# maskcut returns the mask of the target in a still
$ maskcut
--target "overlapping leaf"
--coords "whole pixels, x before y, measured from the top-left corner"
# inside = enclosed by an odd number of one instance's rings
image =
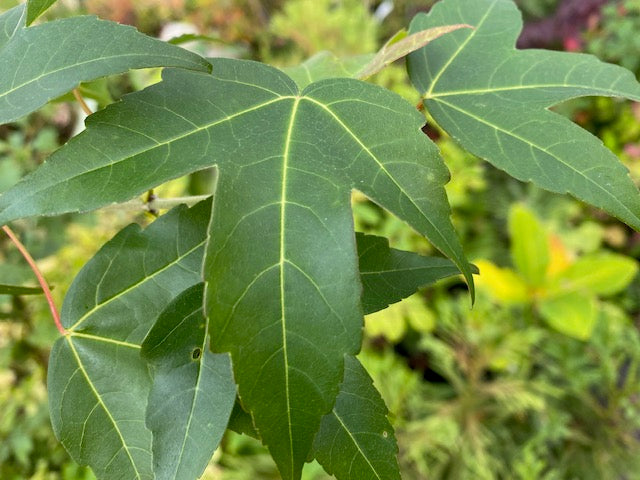
[[[58,0],[28,0],[27,5],[27,15],[26,24],[29,25],[36,19],[45,12],[48,8],[54,4]]]
[[[342,377],[344,355],[359,351],[362,324],[356,250],[350,207],[350,189],[357,188],[427,236],[470,278],[471,274],[449,219],[449,209],[443,187],[449,176],[434,145],[421,133],[422,117],[412,106],[387,90],[351,79],[323,80],[300,92],[292,80],[278,70],[252,62],[216,59],[213,76],[177,70],[166,72],[162,83],[137,93],[91,117],[87,131],[68,144],[34,174],[0,197],[0,223],[28,214],[42,214],[90,208],[125,199],[168,179],[217,163],[220,170],[204,272],[207,285],[206,313],[216,334],[211,342],[216,352],[230,352],[243,406],[250,411],[284,478],[298,478],[321,418],[332,408]]]
[[[374,54],[365,54],[343,58],[339,58],[333,53],[327,51],[323,51],[316,54],[298,65],[281,69],[295,81],[299,88],[304,88],[308,85],[314,82],[329,78],[352,78],[366,65],[374,58]]]
[[[63,311],[63,321],[71,334],[56,343],[50,362],[49,382],[52,417],[56,432],[78,462],[90,464],[100,478],[110,479],[117,475],[132,474],[134,478],[147,478],[150,470],[150,432],[145,427],[145,410],[148,425],[153,433],[153,472],[157,478],[192,478],[215,446],[217,432],[226,425],[225,414],[211,409],[219,401],[209,398],[212,391],[222,395],[222,403],[235,396],[227,356],[210,354],[203,346],[205,330],[196,328],[203,323],[201,291],[196,286],[182,293],[164,311],[143,344],[143,353],[157,369],[152,382],[140,354],[140,340],[157,315],[181,289],[188,289],[202,281],[197,269],[201,265],[211,202],[207,201],[188,210],[180,207],[162,217],[144,232],[129,226],[110,241],[83,269],[70,292]],[[371,296],[367,289],[386,284],[397,271],[422,262],[424,277],[412,275],[413,289],[434,279],[430,267],[434,261],[440,266],[441,260],[388,249],[388,243],[380,238],[358,233],[357,238],[360,264],[376,274],[375,281],[364,281],[363,297]],[[117,458],[108,470],[104,455],[113,454],[117,448],[132,453]],[[386,301],[393,302],[412,292],[406,289],[392,291]],[[251,418],[237,407],[235,418],[240,417],[249,429],[253,428]],[[202,437],[202,427],[209,433],[208,439],[193,447]],[[192,361],[195,349],[200,349],[200,362]],[[101,435],[87,436],[86,431],[99,431]],[[446,260],[452,273],[459,273]],[[146,400],[151,391],[149,406]]]
[[[62,310],[62,321],[69,334],[56,341],[50,357],[48,380],[49,398],[52,423],[57,436],[77,462],[90,465],[99,479],[153,479],[151,446],[152,434],[145,426],[145,410],[151,381],[146,364],[140,357],[140,344],[158,315],[171,300],[186,288],[201,281],[201,266],[211,202],[207,201],[188,209],[181,207],[160,218],[142,233],[137,226],[127,227],[102,248],[77,276],[67,295]]]
[[[369,314],[386,308],[389,304],[397,302],[412,294],[420,287],[446,277],[459,274],[459,269],[448,260],[441,258],[420,256],[413,253],[389,248],[389,243],[387,239],[370,235],[358,234],[359,270],[363,286],[362,297],[362,307],[365,314]]]
[[[461,25],[446,25],[423,30],[407,35],[405,31],[402,35],[397,35],[379,51],[371,61],[355,74],[355,78],[364,79],[370,77],[395,61],[424,46],[443,35],[462,28],[469,28],[469,25],[459,24]]]
[[[603,63],[589,55],[537,50],[516,50],[514,46],[522,25],[521,17],[512,0],[442,0],[436,4],[429,14],[418,15],[412,23],[410,31],[414,32],[440,25],[466,23],[475,26],[474,30],[459,30],[438,39],[409,56],[409,72],[414,85],[423,94],[425,107],[437,122],[467,150],[487,160],[520,180],[531,181],[546,189],[556,192],[567,192],[612,214],[635,228],[640,230],[640,197],[626,170],[612,153],[597,139],[567,119],[548,110],[550,106],[571,98],[590,95],[619,96],[640,101],[640,86],[631,72],[620,67]]]
[[[112,74],[125,72],[130,69],[163,66],[179,67],[209,72],[210,66],[207,61],[197,55],[180,48],[143,35],[131,27],[86,16],[57,20],[30,27],[25,26],[27,16],[24,3],[0,15],[0,108],[0,123],[10,122],[37,109],[48,101],[74,88],[81,82]],[[29,15],[45,6],[47,2],[29,2]]]
[[[355,357],[347,356],[345,360],[345,369],[344,380],[332,412],[323,418],[320,429],[315,438],[313,448],[313,455],[325,469],[339,480],[389,480],[400,479],[399,469],[396,459],[398,449],[391,425],[387,418],[388,411],[380,395],[374,387],[371,379],[364,368]]]
[[[325,469],[339,480],[390,480],[401,478],[396,458],[398,450],[392,427],[387,417],[388,411],[380,395],[373,385],[370,377],[357,358],[348,355],[345,359],[344,379],[332,411],[323,417],[320,428],[314,440],[311,457],[317,459]],[[230,429],[256,438],[260,436],[253,426],[251,418],[236,402],[229,424]]]
[[[312,83],[323,79],[334,78],[352,78],[365,79],[378,72],[395,61],[422,47],[431,41],[445,34],[460,28],[469,27],[466,25],[446,25],[408,35],[404,30],[394,37],[375,54],[365,54],[342,58],[336,56],[330,52],[324,51],[320,52],[299,65],[283,68],[283,71],[295,81],[299,88],[303,88]]]
[[[156,480],[188,480],[200,478],[224,433],[236,398],[236,388],[232,374],[229,356],[225,354],[212,354],[208,347],[208,323],[203,314],[203,284],[198,284],[179,295],[161,314],[142,345],[142,355],[153,367],[153,385],[150,392],[146,418],[146,424],[153,434],[153,461]]]

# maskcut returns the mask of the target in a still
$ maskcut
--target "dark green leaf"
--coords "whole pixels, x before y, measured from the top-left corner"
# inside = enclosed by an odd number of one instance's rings
[[[420,287],[446,277],[459,274],[460,270],[449,260],[441,258],[420,256],[414,253],[389,248],[389,241],[384,238],[358,233],[357,238],[360,274],[363,287],[362,296],[362,306],[365,314],[369,314],[386,308],[389,304],[397,302],[411,295]]]
[[[77,462],[91,466],[99,479],[152,479],[152,432],[145,428],[145,411],[151,383],[146,364],[140,356],[140,344],[159,314],[171,300],[188,287],[201,282],[201,264],[211,201],[205,201],[191,208],[179,207],[163,216],[142,232],[138,226],[128,226],[103,247],[81,271],[70,288],[62,309],[62,321],[69,334],[55,342],[49,365],[48,384],[52,423],[57,436]]]
[[[87,132],[74,139],[33,175],[0,198],[0,223],[19,216],[92,208],[128,198],[166,180],[216,163],[220,171],[205,263],[206,313],[212,323],[214,352],[230,352],[243,406],[249,410],[285,479],[298,478],[322,416],[331,410],[342,376],[343,356],[359,351],[362,325],[356,249],[349,193],[355,187],[425,235],[460,267],[471,284],[471,272],[454,232],[444,189],[448,174],[433,143],[421,131],[423,119],[414,107],[386,89],[350,79],[323,80],[300,92],[292,80],[278,70],[254,62],[215,59],[213,76],[179,70],[165,71],[163,82],[137,93],[91,117]]]
[[[27,287],[15,285],[0,284],[0,295],[11,295],[15,296],[22,295],[27,295],[42,294],[43,290],[39,287]]]
[[[211,354],[208,345],[208,323],[202,314],[203,284],[197,284],[179,295],[162,313],[142,344],[142,356],[153,366],[153,382],[147,408],[146,424],[153,434],[153,466],[156,480],[186,480],[200,478],[219,443],[226,428],[237,395],[228,354]]]
[[[409,72],[414,85],[423,94],[425,107],[437,122],[466,149],[523,181],[531,181],[548,190],[562,193],[567,192],[612,214],[636,229],[640,229],[640,196],[626,169],[601,141],[560,115],[550,111],[548,107],[571,98],[591,95],[618,96],[640,101],[640,86],[632,73],[620,67],[603,63],[589,55],[539,50],[516,50],[514,46],[522,25],[521,15],[511,0],[442,0],[427,14],[418,15],[411,24],[411,33],[441,25],[465,23],[475,26],[474,30],[462,29],[441,37],[409,56]]]
[[[48,390],[51,420],[56,434],[74,460],[81,464],[89,465],[98,479],[110,480],[115,479],[153,480],[151,457],[151,432],[145,428],[144,421],[145,410],[150,381],[146,365],[139,357],[139,345],[112,340],[108,337],[78,334],[72,334],[56,340],[49,359]]]
[[[344,380],[332,411],[323,418],[313,445],[314,456],[325,469],[339,480],[387,480],[400,479],[399,467],[396,458],[398,450],[392,427],[387,418],[387,409],[365,369],[355,357],[347,356],[345,360],[345,369]]]
[[[29,25],[34,21],[47,10],[50,6],[54,4],[57,0],[28,0],[27,7],[27,17],[26,24]]]
[[[0,123],[10,122],[37,109],[48,101],[74,88],[81,82],[112,74],[125,72],[130,69],[164,66],[180,67],[209,72],[211,64],[197,55],[180,48],[146,36],[130,27],[92,17],[82,16],[48,22],[37,26],[25,27],[24,3],[0,15],[0,63],[3,67],[3,73],[0,77]]]
[[[233,431],[240,434],[244,434],[259,440],[260,438],[258,433],[254,426],[250,414],[245,412],[238,400],[235,402],[228,424],[228,428]]]

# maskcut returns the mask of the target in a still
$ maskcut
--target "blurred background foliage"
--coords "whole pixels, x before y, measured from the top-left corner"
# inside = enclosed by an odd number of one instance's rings
[[[455,223],[469,256],[480,268],[477,303],[472,310],[464,285],[457,279],[444,281],[366,319],[365,343],[361,357],[385,399],[398,437],[403,478],[443,480],[492,479],[543,480],[638,479],[640,470],[640,290],[637,261],[640,255],[640,235],[609,217],[570,198],[548,193],[517,181],[463,151],[430,121],[424,131],[437,143],[453,176],[447,188]],[[374,52],[418,12],[429,10],[432,0],[60,0],[43,20],[87,13],[134,25],[144,32],[212,56],[240,56],[283,66],[293,65],[324,49],[342,56]],[[90,480],[91,472],[74,464],[51,433],[46,398],[46,372],[49,349],[57,334],[42,296],[0,296],[0,480]],[[562,49],[589,53],[640,72],[640,0],[518,0],[526,24],[518,46]],[[19,221],[12,225],[42,267],[59,306],[75,274],[99,247],[128,222],[149,223],[154,218],[147,212],[108,208],[98,213]],[[82,129],[84,115],[69,95],[18,122],[0,127],[0,193],[43,162],[46,156]],[[600,98],[572,101],[554,108],[601,138],[627,164],[633,178],[640,181],[640,105]],[[276,467],[261,444],[245,436],[228,432],[203,477],[209,480],[278,479]],[[389,237],[394,247],[430,254],[431,245],[357,192],[353,196],[356,229]],[[81,85],[81,91],[95,110],[159,80],[158,70],[144,70]],[[34,286],[32,274],[6,237],[0,236],[0,283]],[[163,197],[210,193],[213,172],[205,171],[163,185],[155,193]],[[417,104],[418,99],[398,62],[372,79]],[[304,480],[329,478],[316,463],[305,468]],[[0,0],[0,10],[16,5],[16,0]]]

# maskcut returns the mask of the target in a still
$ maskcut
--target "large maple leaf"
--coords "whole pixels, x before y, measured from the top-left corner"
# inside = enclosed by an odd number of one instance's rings
[[[206,287],[205,312],[211,323],[212,348],[219,352],[230,352],[240,398],[286,478],[298,478],[323,416],[331,410],[343,375],[344,355],[359,352],[362,324],[358,263],[350,202],[351,189],[357,189],[411,225],[454,261],[470,282],[471,273],[451,224],[444,187],[449,175],[434,144],[420,131],[424,119],[410,104],[385,89],[352,79],[331,79],[314,82],[301,92],[292,80],[279,70],[253,62],[220,59],[213,62],[214,75],[183,71],[165,71],[163,82],[130,96],[89,118],[86,131],[57,152],[45,165],[0,198],[0,224],[21,216],[90,209],[128,198],[164,181],[214,164],[220,168],[203,270]]]
[[[540,50],[516,50],[515,44],[522,27],[521,15],[512,0],[444,0],[437,3],[428,15],[420,13],[412,22],[410,31],[414,32],[452,23],[471,24],[475,29],[461,29],[439,38],[409,56],[408,63],[411,80],[424,97],[424,105],[435,121],[466,149],[520,180],[531,181],[548,190],[563,193],[567,192],[612,214],[636,229],[640,229],[640,197],[625,168],[600,140],[562,116],[547,109],[551,106],[572,98],[592,95],[624,97],[640,101],[640,86],[631,72],[621,67],[604,63],[590,55]]]

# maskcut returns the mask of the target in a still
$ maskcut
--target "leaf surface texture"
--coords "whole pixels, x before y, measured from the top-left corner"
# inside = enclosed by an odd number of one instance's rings
[[[203,284],[198,284],[181,293],[162,313],[142,344],[142,356],[152,365],[153,381],[147,408],[146,423],[153,434],[153,461],[156,480],[185,480],[200,478],[219,443],[226,429],[236,396],[236,388],[233,378],[229,356],[225,354],[214,354],[209,350],[208,323],[203,314]]]
[[[164,307],[183,290],[201,281],[201,266],[211,201],[206,201],[189,209],[182,207],[173,210],[143,231],[133,225],[124,229],[102,248],[77,276],[68,293],[61,312],[62,322],[69,333],[54,344],[49,363],[48,384],[51,418],[56,435],[77,462],[90,466],[99,479],[153,479],[152,458],[152,433],[145,426],[145,412],[151,381],[146,362],[140,357],[140,344]]]
[[[82,16],[52,21],[29,27],[25,26],[27,14],[24,3],[0,15],[0,65],[4,65],[0,77],[0,123],[11,122],[37,109],[50,100],[69,91],[82,82],[113,74],[125,72],[129,69],[168,66],[205,71],[211,70],[209,63],[197,55],[180,48],[141,34],[131,27],[89,16]],[[29,2],[29,16],[36,7],[44,8],[45,2]]]
[[[474,30],[461,29],[439,38],[409,56],[408,65],[411,80],[423,96],[426,109],[441,126],[466,149],[520,180],[533,182],[550,191],[570,194],[608,212],[636,229],[640,229],[640,197],[626,169],[600,140],[562,116],[547,109],[551,106],[568,99],[585,96],[618,96],[640,101],[640,86],[632,73],[621,67],[604,63],[590,55],[540,50],[517,50],[514,45],[522,27],[521,16],[512,0],[442,0],[427,14],[420,14],[413,19],[410,31],[415,32],[436,26],[463,23],[472,25]]]

